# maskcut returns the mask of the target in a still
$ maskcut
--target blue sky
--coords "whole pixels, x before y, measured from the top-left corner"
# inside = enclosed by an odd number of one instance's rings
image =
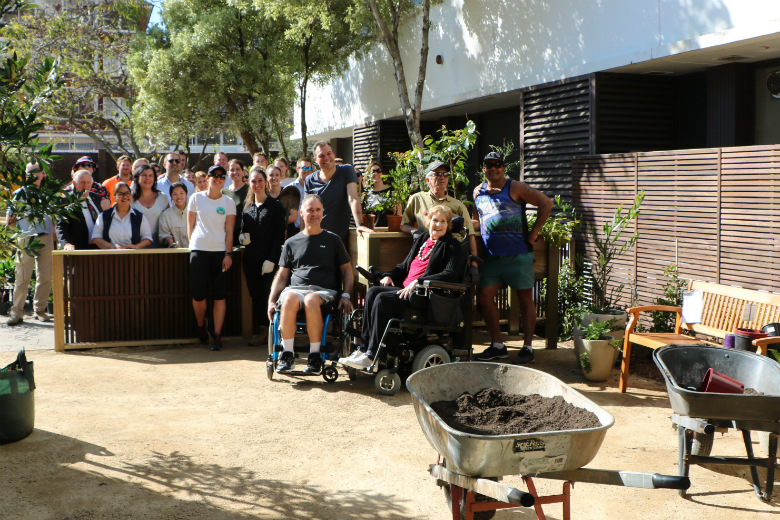
[[[161,12],[161,7],[163,0],[148,0],[150,4],[154,5],[151,16],[149,24],[150,26],[155,24],[162,25]]]

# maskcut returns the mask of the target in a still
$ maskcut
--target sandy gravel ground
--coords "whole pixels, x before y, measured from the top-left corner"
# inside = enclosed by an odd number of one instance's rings
[[[324,383],[321,378],[268,380],[265,373],[265,350],[230,341],[219,354],[195,346],[161,349],[117,349],[62,354],[51,351],[29,352],[36,369],[36,429],[26,440],[0,446],[0,519],[211,519],[280,518],[303,519],[450,519],[442,493],[426,470],[437,456],[420,429],[407,390],[389,398],[376,394],[370,377],[351,382],[343,375],[335,384]],[[547,352],[539,340],[534,367],[554,374],[611,412],[617,418],[591,467],[676,474],[677,438],[669,420],[670,410],[664,387],[656,381],[634,377],[629,394],[617,394],[617,369],[606,384],[586,383],[576,367],[570,347]],[[770,505],[754,497],[745,469],[693,467],[690,498],[682,499],[675,491],[631,489],[579,483],[573,488],[572,517],[578,519],[753,519],[777,517],[779,490]],[[714,455],[744,455],[740,436],[732,431],[715,441]],[[532,510],[498,512],[496,519],[534,519]],[[541,493],[561,492],[560,482],[536,480]],[[549,519],[562,518],[561,505],[545,506]],[[13,360],[12,353],[2,353],[1,365]]]

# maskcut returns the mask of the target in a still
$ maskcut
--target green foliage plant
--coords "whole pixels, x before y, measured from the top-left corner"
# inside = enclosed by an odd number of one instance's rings
[[[398,207],[405,208],[411,194],[427,189],[425,178],[425,171],[430,163],[438,160],[450,164],[450,182],[448,187],[453,190],[455,198],[465,201],[467,196],[468,180],[466,174],[468,155],[476,142],[478,133],[474,122],[469,120],[463,129],[450,130],[443,126],[438,132],[438,139],[429,135],[424,138],[424,148],[416,147],[405,152],[396,152],[388,154],[395,161],[395,166],[384,179],[393,188],[392,195],[386,200],[387,207]]]
[[[554,200],[555,204],[560,210],[549,217],[540,230],[539,236],[543,238],[547,244],[557,247],[561,247],[571,241],[572,233],[580,227],[581,221],[581,216],[576,212],[572,206],[561,199],[560,195],[555,195]],[[532,228],[536,220],[536,215],[532,214],[527,217],[529,229]]]
[[[599,237],[594,228],[590,230],[596,254],[596,261],[591,265],[592,283],[593,307],[601,311],[607,311],[614,302],[615,296],[620,294],[624,288],[624,284],[609,288],[612,278],[613,262],[623,254],[635,246],[639,236],[638,230],[629,237],[621,240],[623,233],[631,223],[636,220],[640,212],[640,207],[645,196],[645,192],[643,189],[636,197],[631,207],[624,214],[622,204],[617,207],[611,219],[605,222],[602,229],[604,235]]]
[[[30,222],[39,222],[49,215],[53,219],[72,214],[80,195],[75,193],[63,198],[59,182],[49,177],[44,178],[39,189],[24,190],[15,198],[14,193],[18,188],[33,186],[33,178],[25,173],[26,162],[37,162],[46,173],[50,172],[50,162],[59,158],[52,153],[52,144],[39,147],[38,132],[44,127],[38,115],[62,84],[57,61],[48,57],[39,59],[39,65],[31,66],[28,57],[19,55],[9,47],[13,44],[13,39],[4,39],[3,57],[0,61],[0,212],[5,214],[10,208],[15,215],[25,215]],[[11,258],[15,248],[34,256],[40,248],[40,242],[19,231],[14,227],[0,226],[0,261]],[[9,8],[27,9],[30,5],[8,0],[0,0],[0,13],[12,13]]]
[[[664,269],[663,273],[667,280],[662,290],[663,296],[656,299],[656,305],[682,306],[683,296],[683,292],[687,284],[685,279],[679,277],[677,265],[671,264]],[[652,324],[649,332],[673,332],[675,327],[676,313],[665,311],[652,311],[651,316]]]

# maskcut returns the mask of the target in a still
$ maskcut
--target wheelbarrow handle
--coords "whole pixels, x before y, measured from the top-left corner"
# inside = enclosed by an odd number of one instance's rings
[[[584,468],[579,469],[537,474],[536,477],[543,478],[609,485],[650,489],[670,489],[685,490],[690,487],[690,479],[686,477],[665,475],[654,473],[635,472]]]
[[[652,482],[655,489],[667,489],[686,490],[690,488],[691,483],[689,477],[674,476],[670,475],[652,474]]]

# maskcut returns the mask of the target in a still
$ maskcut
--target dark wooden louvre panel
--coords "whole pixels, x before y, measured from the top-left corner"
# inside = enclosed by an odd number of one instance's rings
[[[378,155],[379,151],[379,123],[373,123],[368,125],[357,127],[353,130],[353,165],[362,172],[369,161]]]
[[[591,153],[589,136],[590,124],[589,79],[584,77],[523,91],[522,100],[521,125],[522,146],[524,161],[524,180],[551,197],[559,193],[565,200],[570,200],[572,157]]]
[[[411,144],[405,122],[401,120],[384,120],[380,122],[380,134],[378,154],[377,158],[381,163],[387,172],[396,166],[389,154],[395,152],[404,152],[411,149]]]
[[[652,304],[660,294],[665,281],[663,268],[677,263],[680,275],[687,278],[780,293],[780,145],[750,147],[703,149],[580,157],[574,163],[575,208],[584,215],[585,223],[602,235],[602,226],[612,215],[618,204],[630,205],[637,190],[645,189],[646,195],[638,222],[640,237],[635,251],[628,252],[615,265],[615,284],[625,283],[621,304],[630,305],[631,288],[636,280],[637,304]],[[596,257],[589,237],[583,237],[586,260],[591,261]]]
[[[676,87],[673,78],[643,75],[609,74],[597,74],[595,94],[598,123],[596,134],[596,148],[592,151],[603,154],[674,149],[676,145]]]

